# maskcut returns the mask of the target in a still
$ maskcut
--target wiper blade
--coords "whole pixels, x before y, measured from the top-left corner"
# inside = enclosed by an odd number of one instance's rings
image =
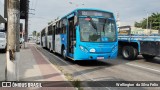
[[[90,16],[87,17],[90,18],[89,22],[90,22],[93,28],[96,29],[97,32],[97,26],[96,25]]]

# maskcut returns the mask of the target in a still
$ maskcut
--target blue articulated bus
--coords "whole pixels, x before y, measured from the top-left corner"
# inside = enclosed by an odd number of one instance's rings
[[[60,19],[54,22],[53,26],[52,37],[53,52],[59,53],[60,54],[65,58],[69,58],[73,60],[100,60],[113,59],[117,57],[118,47],[118,37],[117,30],[116,21],[112,12],[104,11],[105,10],[89,9],[77,9]]]

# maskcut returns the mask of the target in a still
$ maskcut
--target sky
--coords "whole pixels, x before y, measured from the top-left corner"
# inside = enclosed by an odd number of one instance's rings
[[[39,32],[46,26],[48,22],[52,21],[58,17],[63,17],[63,16],[77,8],[93,8],[105,10],[113,12],[115,15],[116,18],[117,14],[118,13],[119,13],[119,17],[120,19],[121,25],[131,25],[133,26],[135,21],[140,21],[147,17],[147,14],[150,15],[155,12],[159,12],[160,14],[160,0],[30,0],[30,5],[29,24],[29,33],[32,33],[33,31],[37,31]],[[3,4],[3,0],[0,0],[2,2]],[[1,10],[0,13],[1,15]],[[0,7],[1,9],[1,5]]]
[[[0,15],[3,16],[4,9],[3,5],[2,0],[0,0]]]

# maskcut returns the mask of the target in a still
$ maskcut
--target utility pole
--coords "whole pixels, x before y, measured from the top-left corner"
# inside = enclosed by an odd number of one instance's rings
[[[28,40],[28,20],[29,14],[28,16],[29,10],[29,1],[27,0],[26,2],[27,6],[26,4],[27,9],[26,7],[26,13],[25,26],[25,42],[29,41]]]
[[[15,34],[18,33],[19,33],[20,23],[20,5],[19,7],[20,3],[19,0],[6,0],[8,1],[7,4],[7,10],[8,14],[7,15],[8,19],[7,32],[7,52],[6,56],[7,58],[6,63],[7,61],[6,76],[6,81],[17,81],[17,76],[16,78],[17,73],[16,68],[17,70],[17,58],[18,60],[17,56],[16,51],[19,51],[19,38],[18,38],[19,36]]]
[[[29,41],[28,40],[28,14],[25,20],[25,42]]]

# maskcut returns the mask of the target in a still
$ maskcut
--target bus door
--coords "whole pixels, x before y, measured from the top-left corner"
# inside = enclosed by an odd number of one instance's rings
[[[67,41],[67,52],[71,54],[74,54],[74,44],[76,40],[76,32],[74,22],[74,16],[68,19],[68,24],[69,26],[67,38],[68,38]]]

